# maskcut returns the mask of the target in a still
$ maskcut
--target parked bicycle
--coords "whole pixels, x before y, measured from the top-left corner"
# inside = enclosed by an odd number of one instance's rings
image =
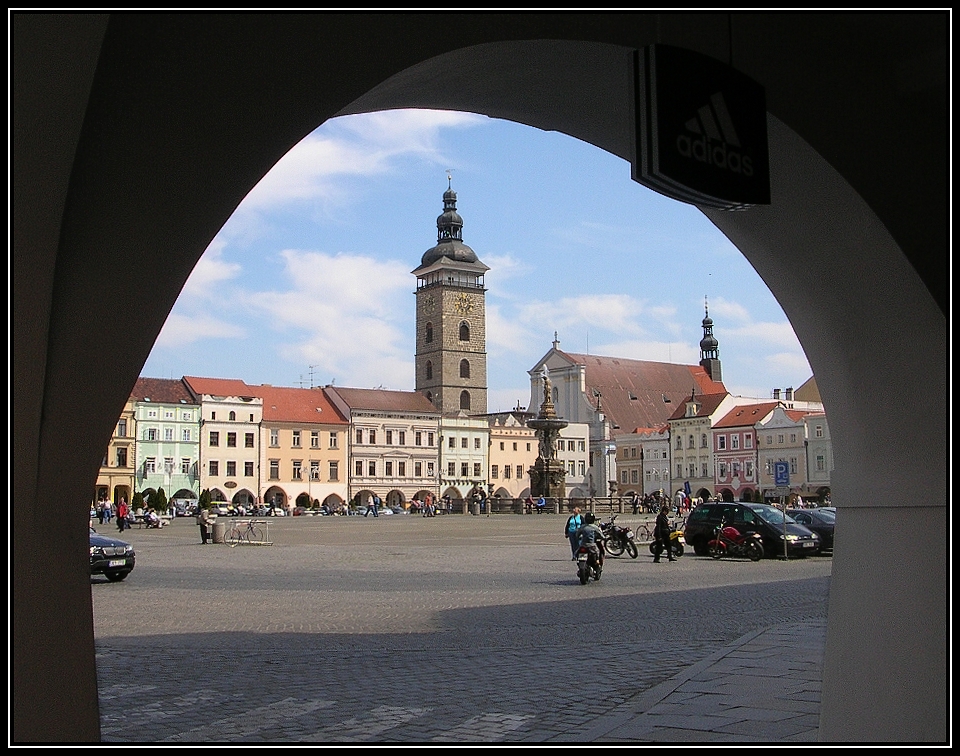
[[[263,543],[265,540],[265,530],[260,526],[267,524],[262,522],[251,520],[246,521],[239,521],[231,527],[225,538],[225,542],[233,547],[241,543]]]

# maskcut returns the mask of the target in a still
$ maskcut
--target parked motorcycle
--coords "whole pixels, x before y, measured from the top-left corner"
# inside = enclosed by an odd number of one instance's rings
[[[604,556],[604,547],[601,543],[597,543],[597,553],[593,553],[585,546],[579,546],[577,553],[577,567],[578,575],[581,585],[586,585],[591,577],[596,581],[600,579],[602,571]]]
[[[764,552],[761,533],[757,532],[746,535],[742,534],[734,527],[726,525],[722,522],[715,530],[714,538],[708,542],[708,552],[715,560],[724,556],[737,557],[746,557],[753,561],[759,561],[763,556]]]
[[[618,526],[614,523],[618,515],[614,514],[608,523],[601,523],[600,527],[604,537],[604,545],[607,552],[613,556],[619,556],[626,551],[631,558],[637,558],[639,553],[636,544],[635,534],[629,526]]]
[[[671,551],[674,557],[679,557],[683,555],[684,551],[684,546],[682,538],[683,532],[682,527],[674,524],[671,525],[670,540],[670,545]],[[659,556],[662,550],[657,540],[650,541],[649,548],[650,553],[655,556]]]

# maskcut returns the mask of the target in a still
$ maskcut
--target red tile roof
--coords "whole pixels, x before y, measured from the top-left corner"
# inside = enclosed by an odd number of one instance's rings
[[[757,422],[762,420],[780,404],[776,401],[737,406],[726,415],[714,424],[714,428],[745,426],[752,426]]]
[[[258,396],[253,387],[246,384],[242,380],[232,379],[210,378],[184,376],[183,380],[192,392],[199,396],[204,394],[214,396],[221,396],[254,397]]]
[[[694,398],[700,405],[699,409],[695,417],[706,417],[712,415],[723,400],[728,394],[726,392],[717,394],[696,395]],[[670,418],[672,420],[678,420],[686,417],[686,403],[690,397],[689,395],[681,401],[680,405],[673,413]]]
[[[178,404],[182,403],[197,404],[182,380],[140,377],[136,382],[130,397],[137,401],[143,401],[148,399],[152,402]]]
[[[702,366],[677,364],[578,354],[558,351],[571,361],[583,365],[585,369],[586,398],[596,407],[595,390],[600,393],[601,408],[613,425],[620,426],[613,431],[614,435],[630,432],[635,428],[661,428],[676,409],[696,390],[697,396],[712,394],[726,395],[726,390],[722,382],[712,380]]]
[[[311,389],[280,387],[261,385],[253,388],[263,400],[263,421],[303,422],[308,423],[324,423],[345,425],[349,422],[340,414],[320,388]]]

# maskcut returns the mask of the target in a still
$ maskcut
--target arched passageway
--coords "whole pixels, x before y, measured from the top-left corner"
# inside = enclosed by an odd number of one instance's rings
[[[773,203],[744,213],[705,212],[758,270],[789,317],[816,374],[837,448],[831,494],[853,539],[841,543],[834,558],[820,734],[827,741],[928,741],[946,738],[946,567],[940,553],[892,563],[870,546],[893,530],[912,543],[943,521],[945,503],[931,484],[905,507],[897,494],[919,480],[946,479],[946,162],[946,17],[936,15],[628,14],[335,15],[213,15],[18,16],[14,18],[14,288],[15,484],[13,581],[13,733],[16,740],[85,742],[99,739],[91,604],[82,533],[88,514],[66,510],[55,533],[38,527],[36,513],[86,498],[113,424],[180,289],[201,253],[245,194],[293,144],[333,115],[399,107],[447,108],[482,113],[569,134],[631,161],[633,157],[632,49],[659,40],[727,59],[767,87]],[[152,298],[127,311],[122,339],[99,314],[101,291],[132,291],[145,279],[154,287]],[[50,543],[64,558],[40,575],[22,567],[39,546]],[[80,439],[64,451],[62,438]]]

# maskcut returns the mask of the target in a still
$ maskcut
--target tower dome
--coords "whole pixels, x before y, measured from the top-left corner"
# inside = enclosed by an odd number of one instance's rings
[[[462,242],[462,232],[463,220],[457,211],[456,203],[457,195],[448,184],[448,188],[443,195],[443,212],[437,217],[437,245],[426,251],[421,260],[421,267],[429,265],[444,257],[449,258],[457,262],[476,263],[478,259],[476,253],[468,246]]]

